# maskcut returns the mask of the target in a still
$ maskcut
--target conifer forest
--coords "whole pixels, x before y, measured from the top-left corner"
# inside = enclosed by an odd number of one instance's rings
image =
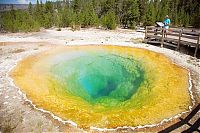
[[[128,28],[133,29],[137,26],[155,25],[155,22],[160,21],[161,23],[168,14],[172,22],[170,26],[177,27],[191,27],[200,28],[200,0],[66,0],[54,2],[48,1],[45,4],[37,0],[36,4],[29,3],[28,8],[23,10],[11,8],[11,10],[7,11],[0,12],[0,23],[1,29],[11,32],[31,32],[38,31],[42,28],[59,27],[57,28],[79,26],[84,28],[91,27],[103,27],[106,29],[114,29],[117,27]]]

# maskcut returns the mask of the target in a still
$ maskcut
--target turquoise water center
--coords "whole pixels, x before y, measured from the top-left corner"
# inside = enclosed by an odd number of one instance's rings
[[[51,68],[52,75],[59,85],[60,84],[62,89],[66,90],[66,93],[80,97],[92,104],[101,104],[107,106],[114,106],[120,104],[120,103],[130,99],[137,91],[140,85],[144,79],[144,72],[140,63],[132,58],[130,57],[125,57],[118,55],[106,53],[97,53],[93,54],[89,54],[82,56],[76,58],[72,60],[64,60],[53,66]]]

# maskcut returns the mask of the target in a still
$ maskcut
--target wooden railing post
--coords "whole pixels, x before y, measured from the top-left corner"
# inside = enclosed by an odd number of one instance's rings
[[[194,57],[198,56],[197,55],[197,52],[199,48],[200,43],[199,45],[200,41],[200,34],[199,32],[198,40],[196,46]]]
[[[145,28],[145,39],[147,36],[147,25]]]
[[[177,50],[180,50],[180,43],[182,35],[182,30],[180,30],[179,33],[179,38],[177,46]]]
[[[161,42],[161,46],[163,49],[164,41],[164,33],[165,31],[164,30],[166,29],[162,28],[162,35]]]
[[[145,35],[144,42],[147,43],[146,38],[147,40],[147,25],[145,28]]]

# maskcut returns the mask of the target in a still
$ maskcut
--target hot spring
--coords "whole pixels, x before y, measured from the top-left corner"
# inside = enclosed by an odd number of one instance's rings
[[[29,99],[38,107],[49,111],[64,120],[69,120],[75,122],[80,127],[86,129],[91,127],[106,128],[113,128],[127,126],[135,127],[134,126],[154,124],[158,123],[164,119],[168,118],[187,110],[191,102],[188,87],[189,89],[189,79],[187,70],[174,64],[172,61],[163,55],[147,50],[136,48],[113,46],[78,46],[64,47],[65,46],[55,48],[37,55],[31,56],[23,60],[12,70],[11,75],[15,83],[27,97]]]

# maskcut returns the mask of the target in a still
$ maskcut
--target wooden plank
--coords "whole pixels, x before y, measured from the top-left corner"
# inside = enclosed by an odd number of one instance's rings
[[[182,34],[182,37],[195,40],[198,40],[198,37],[196,36],[190,35]],[[179,37],[179,32],[178,35],[176,31],[176,33],[174,32],[168,32],[167,35],[178,37]]]
[[[200,33],[196,32],[184,31],[181,33],[185,35],[182,35],[187,38],[192,39],[198,40],[198,34]],[[179,36],[179,35],[180,30],[176,29],[169,29],[169,32],[166,34],[174,36]],[[158,31],[162,29],[163,28],[157,27],[149,27],[148,29],[147,27],[147,32],[150,33],[156,33],[156,28]],[[178,34],[176,34],[177,32]]]
[[[182,34],[182,37],[185,38],[196,40],[198,40],[198,36],[188,35]]]
[[[177,45],[170,43],[165,42],[162,44],[169,46],[177,48]]]
[[[181,39],[180,43],[184,45],[187,45],[192,47],[196,47],[196,45],[197,43],[190,42],[186,41],[182,41]]]
[[[170,27],[169,31],[174,33],[178,33],[181,32],[179,31],[183,29],[172,29]]]
[[[147,31],[155,29],[154,25],[153,27],[151,26],[150,26],[146,26]]]
[[[170,38],[164,38],[164,41],[173,42],[178,43],[179,40],[178,39]]]
[[[178,51],[180,48],[180,44],[182,33],[182,29],[179,33],[179,36],[177,49]]]
[[[163,38],[163,42],[167,42],[176,43],[178,44],[179,39],[169,38]],[[188,45],[194,47],[196,46],[196,43],[186,41],[180,40],[180,46],[181,44],[184,45]],[[147,38],[152,39],[160,40],[162,44],[162,37],[161,36],[151,35],[147,35]]]
[[[194,57],[198,56],[197,55],[198,49],[199,49],[200,37],[200,33],[198,39],[196,46]]]
[[[147,33],[151,33],[158,34],[162,35],[162,32],[161,31],[149,30],[148,29]]]
[[[177,48],[177,45],[175,44],[164,42],[163,43],[163,47],[165,45]],[[159,44],[160,46],[161,42],[159,41],[155,41],[147,40],[147,43],[150,44]]]
[[[183,34],[191,35],[196,36],[198,37],[199,33],[197,32],[195,32],[183,31]]]
[[[146,25],[147,29],[151,28],[155,28],[155,26],[147,26]]]
[[[167,35],[176,36],[174,37],[179,37],[179,33],[177,34],[178,33],[168,32]]]
[[[161,42],[159,41],[152,41],[148,40],[147,43],[150,44],[159,44],[160,46]]]
[[[151,35],[147,35],[147,38],[153,38],[159,40],[161,40],[161,36]]]
[[[199,32],[187,31],[186,32],[183,28],[182,30],[182,33],[188,35],[197,36],[198,38]],[[179,33],[179,31],[182,29],[169,29],[170,32]]]
[[[153,30],[147,30],[147,33],[155,33],[155,31]]]
[[[147,32],[154,31],[161,31],[162,29],[162,27],[157,27],[153,26],[155,27],[149,26],[147,26]]]

